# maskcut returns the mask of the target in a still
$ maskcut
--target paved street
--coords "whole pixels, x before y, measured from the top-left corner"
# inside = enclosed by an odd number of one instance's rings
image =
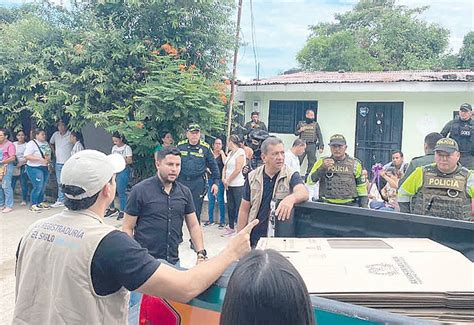
[[[16,206],[13,212],[3,215],[0,212],[0,324],[10,324],[12,319],[14,304],[15,276],[14,278],[15,259],[15,255],[18,243],[22,235],[29,225],[38,220],[49,216],[60,211],[60,208],[52,209],[39,213],[35,213],[29,212],[27,208]],[[215,224],[214,226],[203,228],[205,246],[210,257],[215,255],[224,248],[228,239],[220,236],[225,230],[219,230]],[[190,267],[196,262],[196,254],[190,250],[188,241],[189,235],[187,230],[183,230],[184,240],[180,247],[180,253],[181,265],[184,267]],[[106,218],[107,223],[120,228],[121,222],[113,218]],[[207,216],[207,206],[205,202],[203,208],[203,217]]]

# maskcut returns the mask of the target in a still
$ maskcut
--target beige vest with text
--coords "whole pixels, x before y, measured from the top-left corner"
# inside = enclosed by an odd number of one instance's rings
[[[248,175],[250,190],[250,200],[251,206],[248,219],[248,222],[250,222],[257,218],[258,212],[259,211],[263,195],[263,180],[264,166],[260,166]],[[290,181],[295,171],[289,168],[284,164],[277,178],[274,188],[272,197],[279,200],[283,199],[290,194]]]
[[[101,240],[115,228],[106,224],[97,216],[88,210],[76,211],[65,211],[49,218],[43,219],[32,225],[22,239],[19,251],[16,272],[16,302],[12,324],[127,324],[127,318],[129,291],[122,287],[119,291],[107,296],[98,296],[93,289],[91,274],[91,265],[93,256]]]

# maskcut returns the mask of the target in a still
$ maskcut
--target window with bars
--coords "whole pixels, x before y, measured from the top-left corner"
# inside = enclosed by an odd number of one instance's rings
[[[289,101],[271,100],[269,106],[269,117],[268,124],[269,132],[273,133],[294,134],[296,126],[298,122],[304,120],[305,116],[305,111],[308,109],[313,109],[317,117],[317,101]]]

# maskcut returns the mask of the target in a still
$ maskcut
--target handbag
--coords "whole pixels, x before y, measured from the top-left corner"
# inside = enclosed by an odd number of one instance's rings
[[[0,181],[2,181],[7,172],[7,164],[1,164],[0,167]]]
[[[35,140],[32,141],[35,143],[38,148],[43,159],[45,159],[45,156],[43,152],[38,144]],[[47,164],[48,170],[51,174],[54,170],[53,166],[52,166],[51,162],[48,162],[48,166]]]

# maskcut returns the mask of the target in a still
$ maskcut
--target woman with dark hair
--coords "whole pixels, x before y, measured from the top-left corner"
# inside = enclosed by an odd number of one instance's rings
[[[2,213],[8,213],[12,211],[14,202],[12,185],[12,181],[14,166],[14,162],[16,158],[16,150],[14,144],[8,140],[9,132],[5,129],[0,129],[0,185],[0,208]]]
[[[235,224],[237,221],[238,212],[240,208],[245,180],[242,171],[246,161],[246,157],[244,149],[240,148],[241,139],[236,135],[230,135],[228,142],[228,147],[230,151],[227,158],[225,159],[224,166],[222,173],[222,181],[226,190],[228,206],[228,213],[229,225],[225,232],[222,236],[224,237],[233,235],[235,232]]]
[[[73,131],[72,131],[70,135],[70,141],[73,145],[73,147],[71,151],[71,156],[78,152],[79,152],[85,149],[84,141],[83,136],[81,132]]]
[[[16,150],[16,155],[17,163],[15,167],[13,172],[12,185],[12,190],[14,191],[18,180],[20,181],[22,196],[22,200],[20,204],[21,206],[25,206],[28,199],[28,177],[26,173],[26,160],[24,157],[24,153],[26,149],[26,136],[23,130],[17,131],[16,137],[17,141],[13,142]]]
[[[38,128],[33,131],[33,139],[27,143],[26,148],[24,153],[24,157],[27,161],[26,171],[32,185],[31,200],[31,204],[30,211],[35,212],[50,208],[44,201],[45,190],[49,179],[49,173],[48,166],[51,162],[51,153],[52,151],[50,146],[46,140],[46,130]]]
[[[209,177],[208,182],[208,220],[202,226],[209,226],[214,224],[214,215],[215,201],[217,200],[219,211],[220,219],[218,228],[222,230],[225,226],[225,215],[224,186],[221,179],[218,183],[218,192],[216,196],[212,192],[213,179]],[[223,150],[223,144],[221,138],[216,138],[212,146],[212,150],[213,156],[217,163],[221,175],[223,170],[224,165],[223,161],[227,158]]]
[[[172,135],[169,131],[165,131],[161,134],[160,139],[161,137],[161,143],[159,143],[155,148],[154,153],[155,161],[157,158],[157,154],[161,149],[169,147],[174,143],[174,140]]]
[[[238,325],[242,324],[251,325],[315,325],[314,313],[305,283],[296,269],[284,256],[277,252],[270,250],[254,250],[240,260],[230,278],[228,283],[220,318],[220,325]]]
[[[116,175],[116,190],[119,198],[120,206],[120,210],[117,219],[118,220],[122,219],[126,205],[126,191],[130,177],[131,171],[130,165],[133,163],[132,157],[133,155],[131,147],[127,144],[124,135],[116,131],[112,135],[112,140],[114,144],[111,153],[121,155],[124,159],[126,163],[126,168]],[[110,216],[118,211],[114,207],[114,203],[112,202],[111,208],[106,214],[106,216]]]

